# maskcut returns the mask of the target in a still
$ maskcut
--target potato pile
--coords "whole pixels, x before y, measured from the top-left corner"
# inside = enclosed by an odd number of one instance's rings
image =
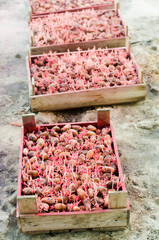
[[[89,89],[107,87],[108,87],[139,84],[139,80],[134,63],[129,57],[126,51],[121,49],[109,50],[97,50],[93,49],[88,52],[81,53],[80,51],[76,53],[66,53],[62,55],[59,55],[55,53],[47,55],[45,54],[41,56],[34,59],[31,68],[31,77],[34,77],[35,85],[35,95],[47,94],[51,94],[55,93]]]
[[[51,128],[39,128],[36,132],[30,133],[26,133],[24,139],[24,144],[22,162],[22,195],[31,195],[35,194],[37,196],[39,212],[76,211],[89,211],[100,210],[108,208],[108,191],[121,191],[121,183],[118,174],[117,160],[113,148],[110,127],[106,127],[102,129],[97,129],[96,125],[81,126],[72,124],[67,124],[63,126],[54,126]]]
[[[94,6],[101,5],[105,4],[112,5],[114,4],[114,0],[86,0],[88,1],[82,0],[45,0],[30,0],[33,14],[39,14],[52,12],[65,10],[70,9],[78,8],[89,7]]]
[[[114,10],[106,11],[108,10],[102,10],[96,11],[92,9],[88,9],[83,11],[73,12],[67,12],[59,14],[50,14],[44,17],[32,19],[30,24],[30,28],[33,33],[33,46],[36,47],[51,45],[82,42],[86,41],[107,39],[123,37],[125,36],[125,31],[120,18],[116,15]]]

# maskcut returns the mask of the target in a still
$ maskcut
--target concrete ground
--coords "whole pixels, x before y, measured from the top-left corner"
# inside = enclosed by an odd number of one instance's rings
[[[88,231],[80,233],[70,233],[51,235],[46,235],[28,236],[18,232],[16,218],[16,200],[18,160],[20,141],[20,128],[11,126],[9,122],[20,122],[22,114],[29,112],[28,89],[25,62],[25,58],[27,54],[28,38],[28,30],[27,26],[28,14],[28,9],[26,0],[0,0],[0,58],[1,56],[0,66],[0,141],[0,240],[30,240],[34,239],[41,240],[55,240],[66,239],[75,240],[79,239],[94,240],[155,240],[159,239],[159,53],[159,0],[120,0],[120,6],[123,17],[129,27],[129,31],[132,42],[132,50],[139,64],[144,69],[144,78],[147,84],[147,96],[146,100],[131,104],[115,105],[111,106],[111,117],[115,130],[120,157],[131,207],[131,225],[124,231],[108,233],[108,232],[103,233]],[[36,114],[36,118],[39,123],[53,122],[82,121],[95,120],[96,116],[96,108],[86,108],[84,109],[60,112],[40,113]]]

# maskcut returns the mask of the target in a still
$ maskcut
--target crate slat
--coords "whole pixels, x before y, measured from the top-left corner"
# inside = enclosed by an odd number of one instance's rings
[[[36,215],[30,214],[24,215],[20,215],[20,219],[22,232],[36,231],[43,230],[41,231],[57,230],[55,229],[62,230],[75,229],[100,228],[104,228],[108,229],[113,228],[117,228],[117,229],[121,227],[124,228],[127,226],[127,209],[112,209],[114,210],[103,212],[79,213],[63,215],[62,214],[58,215],[59,214],[53,215],[39,215],[41,214]]]
[[[84,42],[75,43],[63,44],[52,45],[48,46],[38,47],[30,47],[31,55],[37,55],[45,53],[49,53],[50,51],[55,52],[67,52],[68,48],[71,51],[77,51],[77,48],[84,50],[90,49],[95,47],[98,48],[106,48],[124,47],[126,44],[126,38],[124,37],[123,37],[116,39],[117,38],[113,38],[104,40],[95,40]]]
[[[33,112],[44,111],[61,110],[84,107],[104,105],[118,104],[122,103],[135,102],[141,100],[145,98],[146,92],[146,88],[145,84],[136,84],[138,85],[130,86],[116,87],[97,89],[93,89],[81,91],[52,94],[30,96],[30,101],[31,109]]]

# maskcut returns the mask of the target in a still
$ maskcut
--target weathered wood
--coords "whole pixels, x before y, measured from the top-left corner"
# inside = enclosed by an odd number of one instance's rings
[[[86,50],[94,48],[94,46],[97,48],[107,48],[124,47],[126,44],[126,38],[124,37],[119,37],[121,38],[116,38],[101,40],[95,40],[84,42],[75,43],[63,44],[62,45],[60,44],[47,46],[39,47],[32,47],[30,48],[31,52],[31,55],[37,55],[45,53],[49,53],[50,51],[55,52],[67,52],[68,48],[71,51],[77,51],[77,48],[79,48],[83,50]],[[33,46],[32,44],[31,46]]]
[[[24,234],[31,235],[40,235],[38,234],[42,235],[49,234],[51,232],[49,231],[42,231],[38,230],[40,231],[32,231],[34,232],[29,231]]]
[[[123,180],[124,179],[123,177],[121,165],[118,151],[117,146],[115,135],[113,126],[111,125],[113,124],[110,124],[111,134],[113,141],[113,147],[117,162],[118,171],[119,177],[122,181],[122,190],[125,191],[126,189],[125,184]]]
[[[127,203],[127,210],[128,208],[127,213],[127,227],[129,225],[130,221],[130,212],[129,201],[127,201],[128,205]]]
[[[17,221],[19,232],[22,232],[22,228],[21,221],[18,213],[17,215]]]
[[[33,17],[32,12],[31,6],[30,8],[29,6],[29,10],[30,22],[32,18]]]
[[[18,196],[17,198],[19,213],[22,214],[29,214],[38,213],[37,200],[35,195],[31,195],[33,196]]]
[[[60,233],[66,233],[70,231],[68,230],[65,229],[61,230],[52,230],[49,232],[53,234]]]
[[[126,208],[127,206],[127,191],[120,191],[116,192],[114,191],[110,191],[108,194],[108,208],[111,209],[115,209]]]
[[[27,59],[28,59],[29,65],[30,68],[31,64],[31,59],[30,50],[28,50],[28,57],[26,60],[27,62]]]
[[[143,70],[140,68],[138,68],[138,72],[141,83],[144,83],[143,76]]]
[[[38,58],[43,56],[43,54],[40,54],[36,55],[31,55],[31,62],[34,63],[34,60]],[[59,52],[55,54],[59,57],[65,55],[63,54],[68,54],[68,51],[64,52]],[[81,54],[86,53],[91,51],[87,49],[88,50],[80,50],[80,52]],[[115,50],[113,49],[115,48],[109,48],[110,49],[106,48],[107,49],[102,48],[104,49],[100,49],[100,51],[104,51],[103,52],[107,50]],[[122,50],[126,50],[126,45],[123,47],[116,48],[115,49],[119,50],[119,49]],[[78,51],[73,51],[70,53],[76,54],[77,52]],[[99,52],[99,49],[95,49],[94,52]],[[127,45],[127,43],[129,40],[129,38],[126,38],[126,43]],[[49,52],[47,55],[50,56]]]
[[[22,115],[22,119],[25,132],[26,131],[29,130],[27,131],[31,131],[31,132],[36,130],[36,129],[35,114],[31,113],[33,114],[28,114]]]
[[[34,97],[35,93],[35,84],[34,77],[32,77],[32,94]]]
[[[31,65],[29,63],[29,56],[27,56],[26,59],[26,67],[28,78],[28,83],[29,93],[29,97],[32,96],[32,88],[31,75],[30,69]]]
[[[130,56],[131,42],[127,37],[126,45],[126,49],[128,54],[128,56]],[[140,77],[139,76],[139,78],[140,78]]]
[[[125,35],[128,36],[128,25],[125,25]]]
[[[38,231],[59,230],[78,229],[99,228],[103,227],[108,229],[113,227],[115,228],[126,227],[127,225],[127,209],[116,209],[114,210],[107,211],[103,212],[79,213],[62,214],[44,215],[41,214],[37,215],[30,214],[20,215],[22,231],[25,232]]]
[[[130,57],[134,63],[135,65],[135,67],[139,77],[140,83],[145,84],[145,82],[143,78],[143,71],[136,61],[136,60],[133,54],[131,53],[130,52]]]
[[[34,38],[33,40],[34,35],[33,37],[33,32],[31,30],[30,35],[30,41],[31,47],[34,46]]]
[[[126,227],[118,227],[114,226],[116,227],[106,228],[94,228],[91,230],[100,232],[111,231],[118,231],[126,229]]]
[[[108,105],[115,104],[125,103],[138,101],[146,97],[146,85],[144,84],[135,84],[137,85],[129,86],[123,86],[107,88],[95,89],[84,90],[73,92],[68,92],[51,94],[30,96],[30,99],[31,109],[33,112],[44,111],[60,110],[76,108],[92,106]]]
[[[83,232],[89,230],[87,229],[82,229],[79,228],[70,230],[72,232]]]
[[[110,125],[110,110],[108,109],[97,109],[97,127],[99,128],[103,128],[108,125]]]
[[[117,16],[118,14],[119,6],[119,2],[117,1],[115,5],[115,12]]]

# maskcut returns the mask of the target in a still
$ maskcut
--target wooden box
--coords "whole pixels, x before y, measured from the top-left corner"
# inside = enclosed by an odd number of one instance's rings
[[[117,86],[106,88],[107,87],[82,90],[65,92],[50,94],[39,95],[35,95],[34,90],[34,80],[31,76],[30,67],[33,60],[38,56],[32,56],[28,58],[27,63],[28,81],[30,97],[30,103],[32,112],[44,111],[61,110],[75,108],[104,105],[118,104],[122,103],[133,102],[138,101],[146,97],[146,86],[143,80],[143,73],[138,66],[132,54],[130,52],[130,57],[133,61],[135,65],[138,75],[140,83],[138,84],[122,86]],[[126,49],[129,54],[130,49],[128,45],[127,48],[120,48],[122,49]],[[59,57],[63,53],[58,53]]]
[[[110,135],[113,140],[112,147],[117,160],[118,175],[121,182],[121,186],[119,191],[114,191],[108,193],[108,209],[97,210],[93,211],[67,212],[37,213],[37,204],[35,195],[22,196],[22,156],[24,136],[25,132],[32,132],[38,128],[38,130],[45,127],[52,128],[55,124],[49,125],[36,125],[35,120],[35,115],[33,114],[23,116],[23,125],[21,135],[20,157],[19,162],[18,190],[17,203],[17,218],[19,229],[22,232],[28,233],[47,232],[55,232],[73,230],[80,231],[85,229],[102,230],[119,230],[123,229],[128,226],[129,220],[129,215],[130,211],[126,188],[124,183],[122,171],[119,157],[113,128],[110,122],[110,114],[109,110],[105,109],[99,109],[97,115],[97,121],[92,122],[80,123],[70,123],[73,125],[87,126],[90,124],[95,126],[99,129],[106,127],[110,127]],[[62,127],[66,124],[56,124],[56,125]]]
[[[55,52],[65,52],[69,49],[71,51],[76,51],[78,47],[79,48],[82,48],[80,49],[85,50],[93,48],[94,46],[97,48],[107,48],[105,47],[111,48],[118,47],[122,47],[126,46],[126,40],[128,36],[128,27],[124,22],[121,16],[120,12],[118,8],[118,4],[116,4],[116,10],[115,8],[116,16],[118,16],[121,20],[121,24],[124,28],[124,35],[126,36],[113,38],[107,39],[102,39],[79,42],[71,43],[58,44],[41,46],[34,46],[34,35],[31,29],[30,29],[29,33],[30,39],[30,47],[31,55],[36,55],[45,53],[49,53],[49,51]],[[42,14],[41,18],[45,18],[47,16],[43,15]],[[96,10],[100,10],[100,8],[98,6]],[[31,19],[33,19],[33,20],[37,17]]]
[[[69,9],[70,8],[63,10],[65,9],[63,9],[56,11],[53,12],[51,11],[41,13],[35,12],[33,10],[31,0],[28,0],[28,3],[30,15],[31,18],[38,17],[38,16],[50,14],[55,13],[62,13],[67,11],[72,12],[79,11],[85,9],[93,8],[94,9],[114,9],[115,7],[116,1],[114,0],[113,1],[112,5],[111,3],[107,3],[100,5],[99,4],[97,5],[94,4],[94,5],[81,8],[81,7]]]

